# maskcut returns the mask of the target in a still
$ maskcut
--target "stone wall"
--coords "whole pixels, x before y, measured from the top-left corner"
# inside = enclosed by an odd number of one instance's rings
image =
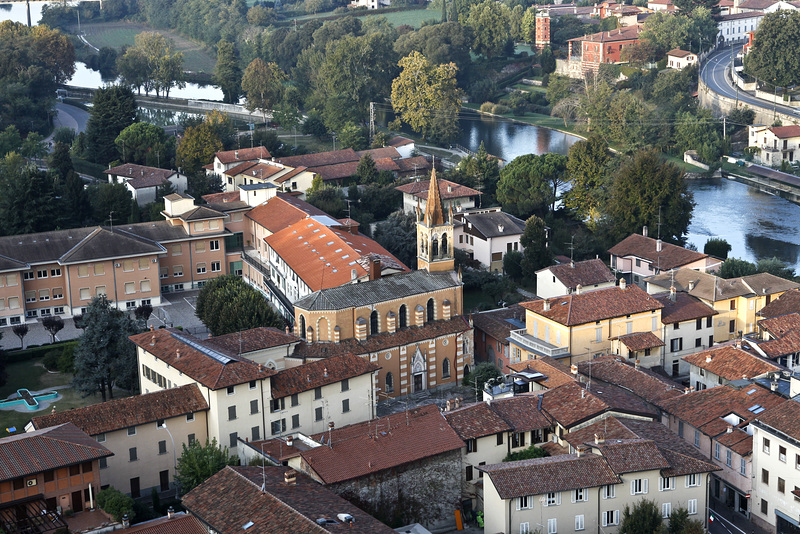
[[[747,107],[753,110],[756,114],[754,124],[765,124],[770,125],[774,123],[776,118],[781,121],[784,126],[786,126],[798,123],[798,117],[764,108],[755,106],[727,97],[722,96],[712,91],[702,80],[699,81],[698,94],[700,106],[711,110],[716,117],[720,117],[728,114],[737,107],[740,109]]]
[[[452,528],[456,525],[454,512],[459,506],[461,494],[461,450],[456,450],[391,469],[387,469],[365,477],[327,486],[339,495],[388,525],[396,527],[413,523],[420,523],[431,531],[443,528]]]

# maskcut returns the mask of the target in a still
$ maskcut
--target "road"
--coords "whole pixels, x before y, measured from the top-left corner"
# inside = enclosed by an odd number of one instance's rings
[[[78,133],[85,131],[89,117],[89,113],[77,107],[61,102],[56,102],[56,108],[57,114],[54,120],[55,127],[68,127],[74,130]]]
[[[731,65],[731,60],[741,49],[742,45],[735,45],[732,52],[730,47],[724,47],[710,55],[703,65],[700,75],[702,79],[711,90],[718,94],[744,102],[753,107],[759,107],[769,111],[776,110],[789,115],[794,115],[795,109],[787,106],[779,105],[757,98],[752,94],[737,88],[732,82],[726,71]]]

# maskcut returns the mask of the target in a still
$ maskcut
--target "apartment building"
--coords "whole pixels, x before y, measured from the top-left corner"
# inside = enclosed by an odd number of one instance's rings
[[[714,344],[714,319],[719,312],[703,302],[687,293],[677,292],[674,288],[670,288],[670,292],[653,295],[665,306],[661,309],[662,338],[664,345],[660,351],[658,363],[666,372],[673,376],[686,376],[689,372],[689,367],[682,357],[710,347]]]

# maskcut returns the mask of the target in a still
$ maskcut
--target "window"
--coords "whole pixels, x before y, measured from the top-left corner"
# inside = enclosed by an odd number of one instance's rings
[[[218,261],[213,261],[215,262],[211,262],[211,272],[220,272],[221,270],[221,263]]]
[[[140,258],[138,261],[138,266],[139,270],[148,270],[150,267],[150,262],[148,258]]]
[[[104,443],[106,440],[106,434],[104,433],[103,433],[96,435],[95,438],[98,443]]]
[[[166,428],[166,423],[164,419],[159,419],[161,420],[157,420],[156,425],[157,428],[160,429]]]
[[[442,377],[443,379],[450,378],[450,363],[448,358],[445,358],[442,362]]]
[[[63,299],[63,288],[59,287],[53,289],[53,294],[52,296],[53,300],[58,300]]]
[[[47,269],[43,269],[45,270],[38,270],[37,273],[37,278],[46,278],[48,277],[48,273]]]
[[[392,393],[394,389],[393,386],[393,376],[391,372],[386,373],[385,382],[386,393]]]
[[[552,492],[546,494],[544,505],[547,506],[555,506],[561,504],[561,496],[560,492]]]
[[[703,322],[702,318],[697,318],[696,321],[696,330],[701,330],[703,327]]]
[[[85,277],[89,276],[88,267],[88,265],[79,265],[78,268],[78,277]],[[28,279],[27,277],[27,273],[24,273],[23,279]]]
[[[659,484],[659,491],[669,491],[675,489],[674,481],[674,477],[660,477]]]
[[[712,317],[711,318],[710,316],[706,318],[706,326],[707,328],[711,328],[713,326]]]
[[[522,522],[524,523],[520,523],[520,534],[530,534],[530,526],[529,522]]]
[[[522,496],[517,498],[517,510],[529,509],[533,509],[533,496]]]
[[[138,460],[137,449],[136,447],[131,447],[133,448],[129,448],[129,462],[133,462]]]
[[[238,432],[234,432],[229,434],[229,448],[234,449],[238,446]]]
[[[207,272],[206,263],[202,262],[203,263],[197,263],[196,266],[196,273],[199,274],[204,274]]]
[[[314,399],[317,400],[322,399],[322,389],[321,387],[317,387],[314,391]]]
[[[763,468],[762,469],[761,476],[761,482],[767,485],[769,484],[769,471]]]
[[[194,413],[190,413],[186,415],[186,422],[190,422],[194,421]]]
[[[196,438],[194,433],[190,433],[187,437],[187,445],[191,446],[194,442],[195,442]]]
[[[695,430],[694,437],[694,443],[695,447],[700,447],[700,434],[699,430]]]
[[[236,412],[236,407],[235,405],[233,406],[229,406],[228,409],[228,420],[233,420],[237,419]]]
[[[732,465],[732,452],[729,448],[727,451],[726,449],[726,465],[729,467],[733,466]]]
[[[107,295],[106,290],[106,286],[102,285],[103,286],[96,286],[95,291],[95,295],[98,297],[106,296]]]
[[[601,343],[602,341],[602,327],[595,329],[595,342],[597,343]]]
[[[768,513],[768,503],[765,499],[761,499],[760,506],[760,511],[762,515],[767,515]]]
[[[695,348],[700,348],[702,345],[702,338],[696,338],[695,341]]]
[[[37,298],[36,295],[36,291],[32,290],[30,291],[25,291],[24,296],[25,294],[25,301],[28,303],[32,302],[36,302]]]
[[[555,518],[549,518],[547,524],[547,534],[557,534],[557,519]]]
[[[602,526],[611,526],[619,524],[619,510],[610,510],[602,512]]]
[[[730,302],[730,310],[736,310],[736,300],[734,299],[733,298]]]
[[[504,435],[501,431],[500,433],[498,433],[496,437],[497,441],[496,445],[503,445],[504,441]]]
[[[183,266],[181,265],[177,265],[173,266],[173,276],[176,277],[182,277],[183,275]]]
[[[662,503],[662,518],[667,519],[670,517],[672,509],[671,508],[671,503]]]
[[[196,243],[195,241],[195,252],[202,253],[200,252],[205,252],[205,242],[201,241],[197,241]]]
[[[291,406],[294,407],[298,406],[299,404],[299,398],[298,394],[292,394],[291,397]]]
[[[134,426],[127,428],[127,434],[128,436],[132,436],[136,435],[136,427]]]
[[[477,440],[476,438],[473,438],[465,440],[467,453],[470,453],[477,452]]]
[[[572,499],[572,503],[584,501],[588,501],[588,491],[584,488],[580,488],[573,491]]]
[[[258,400],[251,400],[250,403],[250,415],[259,413],[259,405]]]
[[[684,423],[683,421],[679,421],[678,426],[678,433],[679,437],[683,438],[684,432]]]
[[[260,440],[260,427],[256,426],[255,426],[251,428],[251,441],[256,441]]]
[[[270,402],[270,409],[271,413],[278,412],[285,409],[285,398],[281,398],[277,399],[272,399]]]
[[[785,493],[785,480],[782,478],[778,477],[777,484],[778,492],[783,493]]]
[[[702,474],[690,474],[686,476],[686,487],[696,487],[700,486],[701,482]]]
[[[687,502],[687,510],[690,516],[691,515],[695,515],[698,513],[697,506],[697,499],[689,499]]]
[[[786,463],[786,448],[783,446],[779,446],[779,461]]]
[[[323,417],[323,411],[322,407],[317,407],[319,408],[315,408],[315,421],[322,421]]]
[[[100,458],[99,461],[99,468],[102,469],[106,469],[107,467],[107,458]]]
[[[134,269],[134,262],[131,260],[125,260],[123,263],[123,271],[128,272],[133,271]],[[95,264],[96,268],[98,264]]]
[[[800,454],[796,454],[795,465],[796,469],[800,470]]]
[[[746,474],[746,461],[743,457],[740,460],[740,465],[739,469],[740,475],[745,476]]]
[[[126,282],[124,286],[126,295],[127,294],[131,294],[135,293],[135,282]]]
[[[341,391],[344,392],[349,391],[349,379],[343,379],[341,382]]]
[[[729,323],[729,333],[731,334],[735,333],[736,329],[736,325],[735,327],[736,321],[734,320],[730,320]]]
[[[678,338],[670,340],[670,346],[671,352],[678,352],[682,350],[682,344],[683,338]]]
[[[575,518],[575,530],[577,531],[581,531],[585,529],[585,524],[584,515],[582,514],[580,515],[576,515]]]
[[[517,433],[516,432],[512,434],[512,441],[511,446],[512,448],[523,447],[525,446],[525,433],[521,432]]]
[[[348,413],[350,410],[349,399],[343,399],[342,402],[342,412],[344,413]]]
[[[140,481],[139,477],[135,477],[130,479],[131,497],[135,498],[139,498],[141,496],[140,487]]]
[[[277,435],[281,433],[286,431],[286,419],[279,419],[281,420],[271,421],[271,429],[272,435]]]
[[[171,250],[172,256],[178,256],[182,255],[182,245],[180,244],[174,244],[176,245],[172,245]]]
[[[227,395],[233,395],[235,392],[235,386],[228,386],[226,390]]]
[[[140,291],[145,293],[151,291],[151,284],[150,280],[143,280],[141,281],[140,282]]]
[[[721,447],[720,443],[716,442],[714,444],[714,458],[718,460],[720,459]]]
[[[209,243],[209,247],[211,251],[221,250],[220,249],[220,244],[219,240],[211,240]]]
[[[615,498],[615,486],[613,485],[607,485],[603,487],[603,499],[611,499]]]
[[[158,442],[158,454],[165,454],[167,453],[166,440],[163,440]]]
[[[648,479],[635,479],[631,481],[631,495],[635,495],[646,494],[648,489]]]
[[[297,414],[293,415],[292,416],[292,428],[295,429],[300,427],[300,416]]]
[[[767,438],[763,438],[762,447],[764,453],[768,455],[770,454],[770,440]]]

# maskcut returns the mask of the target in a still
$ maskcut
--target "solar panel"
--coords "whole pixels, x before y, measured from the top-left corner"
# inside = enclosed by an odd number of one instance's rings
[[[171,333],[172,336],[185,344],[202,353],[223,364],[227,364],[233,362],[235,360],[221,353],[206,346],[202,345],[195,340],[175,333]]]

